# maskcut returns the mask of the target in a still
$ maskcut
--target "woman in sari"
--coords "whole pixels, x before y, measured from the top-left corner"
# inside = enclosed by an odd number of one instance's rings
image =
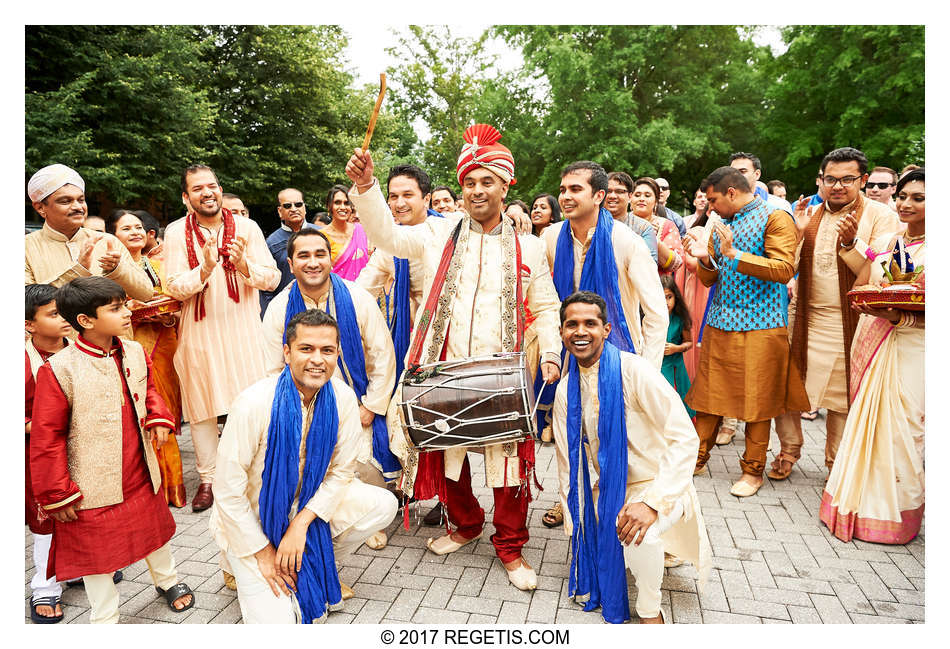
[[[701,282],[697,273],[697,261],[684,246],[683,254],[684,266],[684,282],[683,295],[691,317],[693,339],[697,343],[684,353],[684,359],[690,381],[694,379],[700,353],[702,326],[710,289]],[[684,218],[689,229],[686,238],[701,241],[708,239],[707,224],[709,217],[708,202],[702,189],[697,189],[694,196],[694,206],[697,212]]]
[[[924,376],[924,313],[891,308],[875,309],[866,307],[855,308],[862,313],[852,346],[849,384],[851,404],[838,452],[821,500],[820,518],[838,538],[848,542],[853,538],[876,543],[905,544],[919,533],[924,509],[924,417],[925,413]],[[915,270],[926,264],[924,169],[908,172],[897,184],[897,211],[907,230],[900,236]],[[897,236],[871,243],[874,250],[881,250],[857,278],[856,285],[870,284],[881,285],[884,272],[882,263],[893,259]],[[925,281],[922,273],[913,283],[923,286]]]
[[[181,408],[180,384],[174,368],[173,360],[177,346],[177,314],[163,314],[137,323],[133,327],[133,339],[141,345],[150,358],[155,386],[173,417],[177,432],[180,424]],[[116,236],[126,247],[135,261],[141,266],[152,281],[155,298],[162,295],[163,275],[159,247],[152,250],[148,256],[141,253],[147,238],[141,219],[137,215],[126,209],[115,209],[106,220],[106,231]],[[167,442],[160,448],[155,448],[160,470],[162,487],[166,502],[176,507],[183,507],[187,502],[183,478],[182,464],[176,435],[170,435]]]
[[[655,180],[649,177],[641,177],[634,181],[634,190],[632,194],[631,206],[634,214],[650,222],[656,232],[658,248],[657,263],[660,275],[672,274],[680,291],[684,291],[684,274],[682,269],[684,256],[682,242],[677,227],[673,222],[657,213],[658,205],[659,187]]]
[[[332,241],[341,252],[333,261],[332,271],[344,279],[354,281],[368,262],[369,256],[367,236],[360,223],[351,221],[350,217],[356,212],[347,195],[347,188],[342,185],[334,185],[330,190],[327,197],[327,211],[331,218],[330,224],[319,229]]]

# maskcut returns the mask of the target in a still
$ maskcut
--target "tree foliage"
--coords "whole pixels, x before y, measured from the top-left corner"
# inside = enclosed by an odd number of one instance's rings
[[[302,190],[311,208],[322,209],[325,192],[331,185],[345,179],[343,170],[352,148],[360,144],[376,97],[376,88],[355,88],[344,57],[347,35],[335,26],[115,26],[101,27],[49,26],[27,28],[26,112],[27,174],[48,163],[62,162],[80,169],[91,193],[102,193],[114,202],[161,203],[166,216],[180,214],[180,170],[197,161],[214,167],[224,188],[242,196],[247,205],[267,206],[265,212],[272,221],[277,191],[291,185]],[[406,119],[384,106],[375,131],[372,149],[387,152],[380,157],[383,169],[393,156],[408,155],[416,139]]]
[[[872,165],[885,165],[899,170],[908,163],[924,164],[924,26],[871,25],[822,26],[791,26],[782,31],[789,48],[771,67],[771,77],[776,80],[765,90],[769,106],[763,137],[782,154],[779,163],[789,179],[808,188],[825,153],[840,146],[853,146],[864,151]]]

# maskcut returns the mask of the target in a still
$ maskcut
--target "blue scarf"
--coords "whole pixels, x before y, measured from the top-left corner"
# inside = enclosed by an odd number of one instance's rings
[[[389,319],[389,300],[393,299],[392,317],[387,322],[395,348],[397,382],[394,386],[394,391],[404,370],[404,361],[409,349],[411,324],[410,307],[410,273],[408,259],[393,257],[394,265],[394,281],[391,292],[391,297],[386,295],[386,314]],[[427,208],[427,216],[444,218],[439,212]]]
[[[288,365],[278,378],[271,412],[262,483],[259,499],[259,513],[264,533],[274,547],[278,547],[289,525],[289,515],[298,484],[299,458],[303,417],[300,394],[293,381]],[[302,566],[297,576],[297,598],[306,624],[326,614],[328,606],[340,603],[342,599],[329,523],[317,517],[308,528]],[[325,477],[337,439],[339,420],[334,390],[328,382],[315,396],[314,410],[307,438],[305,466],[301,480],[298,503],[305,504],[311,499]]]
[[[636,353],[622,309],[618,280],[619,273],[616,263],[612,242],[613,218],[606,209],[601,208],[590,248],[586,254],[578,289],[580,291],[592,291],[606,300],[608,320],[613,324],[608,340],[621,350]],[[558,295],[562,301],[574,292],[574,251],[569,222],[564,222],[558,235],[553,273],[553,279]]]
[[[590,611],[601,605],[603,618],[610,623],[622,623],[630,618],[623,548],[617,535],[616,520],[625,500],[627,476],[627,436],[622,386],[621,362],[619,350],[607,340],[602,350],[598,375],[598,395],[600,402],[598,418],[599,498],[595,517],[592,490],[586,448],[582,442],[582,412],[579,373],[576,359],[571,355],[569,362],[566,423],[570,470],[570,484],[567,502],[573,526],[571,543],[572,553],[569,584],[569,596],[588,597],[583,610]],[[580,511],[579,494],[583,489],[583,515]],[[583,472],[583,484],[579,484],[579,471]]]
[[[328,300],[328,310],[337,320],[341,344],[341,351],[338,362],[344,380],[351,386],[359,398],[365,395],[368,383],[362,339],[349,289],[341,278],[334,273],[330,273],[332,300]],[[377,414],[372,421],[372,437],[373,457],[378,463],[385,478],[392,478],[402,469],[398,460],[389,450],[389,436],[385,417]],[[289,292],[287,307],[285,313],[285,325],[284,342],[286,342],[286,326],[293,317],[306,309],[299,287],[295,280]]]

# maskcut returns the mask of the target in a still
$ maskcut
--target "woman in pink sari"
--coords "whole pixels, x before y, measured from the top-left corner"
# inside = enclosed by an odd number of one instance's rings
[[[888,544],[905,544],[918,535],[924,511],[924,426],[925,422],[924,345],[924,312],[863,308],[852,347],[849,383],[851,404],[838,452],[821,500],[820,518],[837,537],[845,541],[855,538],[865,541]],[[922,269],[926,261],[924,169],[906,173],[897,184],[896,205],[900,219],[908,227],[901,237],[915,269]],[[858,277],[856,284],[881,284],[884,273],[881,262],[891,260],[897,236],[873,242],[871,247],[879,252]],[[922,273],[914,282],[923,288],[925,281]]]
[[[334,261],[332,272],[347,280],[355,280],[369,260],[368,242],[366,234],[359,222],[354,222],[350,220],[355,210],[347,195],[347,188],[342,185],[334,185],[329,191],[327,199],[327,211],[331,218],[331,223],[320,229],[342,251]]]
[[[683,256],[685,268],[683,296],[692,318],[692,328],[694,345],[684,353],[684,358],[688,375],[691,381],[695,378],[695,373],[698,366],[701,342],[701,326],[710,289],[701,282],[697,273],[697,261],[684,246]],[[708,217],[708,202],[703,191],[699,189],[694,194],[694,206],[697,212],[684,218],[689,229],[686,236],[697,241],[707,240],[706,226]]]
[[[660,275],[673,274],[675,282],[682,293],[684,286],[683,260],[684,256],[682,242],[676,225],[668,219],[657,214],[659,190],[658,185],[654,179],[649,177],[640,177],[634,183],[634,189],[631,202],[632,211],[637,216],[650,222],[656,232],[658,247],[657,265]]]

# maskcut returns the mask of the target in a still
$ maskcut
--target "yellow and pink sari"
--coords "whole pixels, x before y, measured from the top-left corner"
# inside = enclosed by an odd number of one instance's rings
[[[913,539],[920,530],[924,509],[924,434],[925,412],[924,355],[924,329],[898,328],[885,319],[861,315],[851,351],[851,405],[840,445],[820,504],[820,518],[838,538],[848,542],[853,538],[876,543],[903,544]],[[925,262],[925,243],[910,250],[917,267]]]

